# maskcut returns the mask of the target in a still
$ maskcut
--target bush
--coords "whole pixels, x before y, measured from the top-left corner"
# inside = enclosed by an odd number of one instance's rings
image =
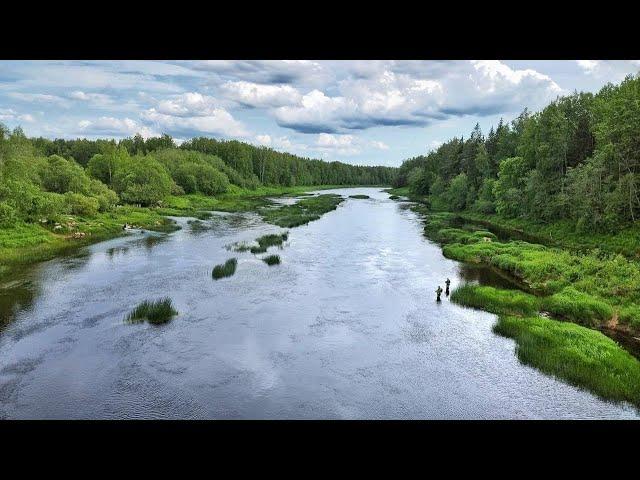
[[[148,157],[137,157],[124,162],[119,166],[113,181],[114,188],[122,200],[128,203],[137,204],[148,206],[158,203],[171,193],[173,181],[163,166],[152,158]]]
[[[15,208],[10,205],[6,202],[2,201],[0,204],[0,226],[4,227],[8,227],[13,225],[19,220],[18,213]]]
[[[90,216],[95,216],[98,212],[100,206],[99,201],[95,198],[76,193],[67,192],[64,196],[67,206],[68,212],[75,215]]]

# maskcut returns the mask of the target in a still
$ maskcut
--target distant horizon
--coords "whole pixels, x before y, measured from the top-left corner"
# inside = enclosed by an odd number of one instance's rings
[[[620,82],[627,74],[636,74],[640,68],[640,61],[554,61],[111,61],[0,61],[0,122],[11,128],[20,126],[28,137],[107,139],[119,140],[139,133],[145,138],[169,134],[178,144],[193,137],[207,137],[219,140],[237,140],[308,158],[359,165],[399,166],[404,159],[425,154],[451,138],[469,134],[477,122],[485,135],[502,118],[508,123],[526,107],[534,113],[558,97],[575,91],[596,92],[606,84]]]

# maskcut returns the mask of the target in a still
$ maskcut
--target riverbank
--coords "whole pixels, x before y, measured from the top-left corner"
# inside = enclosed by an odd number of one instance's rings
[[[94,216],[64,215],[54,225],[46,224],[18,223],[13,227],[0,229],[0,279],[9,275],[15,268],[48,260],[57,256],[81,247],[120,236],[124,233],[122,227],[126,224],[138,229],[165,232],[175,231],[180,228],[166,216],[179,216],[201,218],[207,218],[211,211],[237,212],[256,211],[270,204],[267,197],[294,196],[311,191],[338,188],[347,188],[352,186],[318,185],[320,186],[267,187],[262,186],[254,190],[242,189],[232,185],[229,192],[214,197],[197,194],[167,197],[160,207],[149,208],[126,205],[117,206],[112,212],[99,213]]]
[[[463,285],[453,292],[451,298],[453,302],[499,315],[494,332],[516,340],[516,353],[521,361],[608,400],[629,402],[640,407],[640,363],[637,359],[640,345],[640,265],[615,250],[625,242],[613,242],[598,250],[578,248],[570,236],[557,235],[552,246],[522,240],[523,235],[530,235],[526,229],[514,232],[516,239],[510,239],[504,224],[493,224],[493,219],[465,213],[434,212],[421,202],[412,208],[423,216],[425,236],[441,244],[444,257],[467,263],[486,265],[504,272],[516,280],[522,291],[467,285]],[[582,241],[582,246],[597,242],[594,238]],[[548,226],[548,231],[563,231],[561,227]],[[612,234],[600,238],[619,239],[623,237]],[[562,242],[563,237],[568,242],[565,247]]]

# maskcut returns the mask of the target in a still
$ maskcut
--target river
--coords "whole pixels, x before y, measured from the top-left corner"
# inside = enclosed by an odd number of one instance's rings
[[[513,341],[491,333],[496,315],[457,306],[446,297],[436,304],[434,290],[449,277],[453,289],[466,279],[504,286],[505,278],[443,258],[440,247],[425,238],[418,215],[376,187],[325,191],[345,195],[368,194],[369,200],[347,198],[338,209],[305,226],[292,229],[283,249],[269,249],[281,256],[282,264],[269,267],[253,254],[229,252],[224,246],[283,229],[263,223],[257,214],[216,214],[196,229],[184,218],[176,219],[184,228],[171,234],[138,233],[86,247],[75,254],[44,262],[6,283],[0,299],[4,326],[0,332],[0,418],[109,419],[167,418],[258,419],[484,419],[639,418],[635,408],[606,402],[518,362]],[[167,325],[125,324],[122,319],[140,301],[169,295],[180,313]],[[211,276],[212,267],[234,256],[239,259],[235,276],[215,281]]]

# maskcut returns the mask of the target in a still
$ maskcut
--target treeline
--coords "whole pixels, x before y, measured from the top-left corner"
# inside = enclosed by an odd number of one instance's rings
[[[592,229],[605,230],[634,222],[640,215],[640,76],[628,76],[620,85],[608,84],[596,94],[578,93],[559,98],[538,113],[532,114],[525,109],[511,124],[502,121],[484,137],[478,124],[468,138],[454,138],[428,154],[405,161],[399,169],[394,186],[408,186],[415,194],[426,195],[434,208],[458,211],[468,209],[484,213],[497,213],[508,218],[518,217],[547,222],[570,220],[581,230]]]
[[[195,151],[215,156],[234,169],[247,180],[249,189],[259,185],[279,185],[283,186],[332,184],[339,185],[390,185],[395,177],[396,168],[377,166],[359,166],[336,162],[331,162],[301,157],[288,153],[279,152],[267,147],[258,147],[239,141],[223,141],[199,136],[180,145],[179,150]],[[161,150],[178,148],[171,136],[165,134],[160,137],[152,137],[145,140],[139,135],[118,141],[101,139],[97,140],[79,139],[74,140],[37,138],[32,139],[33,146],[45,156],[58,155],[68,159],[72,158],[79,164],[86,167],[90,159],[95,155],[114,147],[124,147],[131,156],[144,156]]]
[[[235,141],[222,141],[200,138],[185,143],[178,148],[170,136],[145,139],[139,136],[120,140],[73,140],[37,138],[27,138],[19,127],[10,131],[0,123],[0,225],[9,226],[21,221],[32,222],[48,220],[59,214],[93,215],[110,210],[120,203],[148,206],[161,205],[168,196],[194,193],[213,195],[231,191],[234,187],[253,190],[261,185],[282,186],[332,184],[391,184],[397,169],[385,167],[368,167],[306,159]]]

